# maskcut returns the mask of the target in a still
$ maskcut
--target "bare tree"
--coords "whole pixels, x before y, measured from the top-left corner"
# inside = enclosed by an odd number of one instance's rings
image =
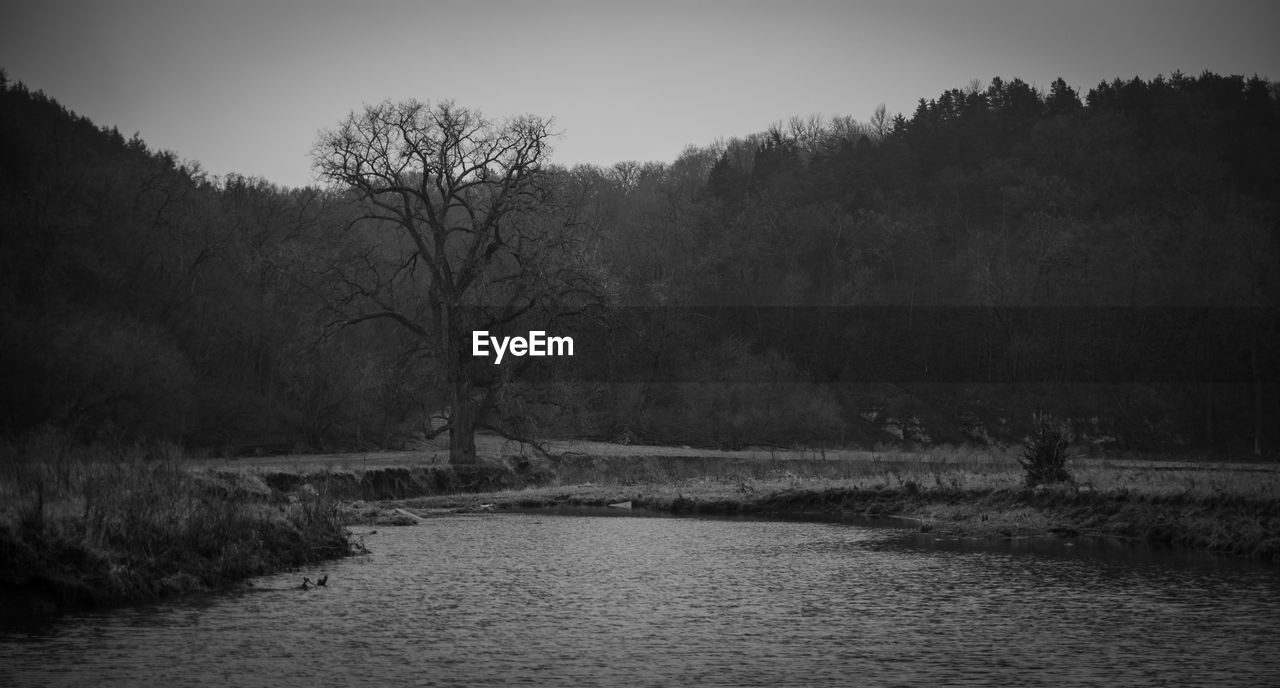
[[[549,212],[556,179],[545,163],[550,135],[549,121],[528,115],[498,123],[448,101],[431,106],[417,101],[385,102],[351,114],[335,128],[321,132],[313,153],[315,167],[322,178],[348,189],[359,199],[360,215],[352,222],[376,233],[389,232],[396,250],[380,244],[333,268],[338,290],[336,327],[377,320],[393,321],[413,334],[438,365],[448,383],[448,423],[432,431],[432,436],[449,431],[451,464],[475,463],[475,428],[485,426],[484,411],[497,395],[489,387],[479,384],[469,344],[474,329],[498,328],[547,303],[549,298],[565,298],[576,290],[589,291],[588,280],[574,266],[570,217]]]
[[[884,140],[888,135],[891,129],[891,119],[887,115],[885,104],[881,103],[876,108],[870,122],[870,128],[873,133],[875,141],[879,142]]]

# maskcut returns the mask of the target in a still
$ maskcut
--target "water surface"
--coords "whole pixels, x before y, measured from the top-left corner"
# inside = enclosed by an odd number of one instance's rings
[[[1047,548],[1014,542],[975,547],[882,528],[776,521],[496,514],[437,518],[416,527],[381,529],[364,539],[373,553],[296,573],[257,579],[252,590],[67,617],[43,628],[6,631],[0,638],[0,684],[14,686],[247,685],[280,687],[327,685],[628,685],[1253,685],[1280,684],[1280,571],[1246,562],[1085,543]],[[301,577],[329,573],[327,588],[297,591]]]

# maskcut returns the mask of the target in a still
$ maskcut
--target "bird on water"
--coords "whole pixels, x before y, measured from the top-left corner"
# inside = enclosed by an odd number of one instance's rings
[[[311,581],[309,577],[305,577],[302,583],[298,589],[303,590],[309,590],[311,586]]]
[[[327,586],[328,575],[326,574],[322,577],[318,578],[314,585],[318,586]]]

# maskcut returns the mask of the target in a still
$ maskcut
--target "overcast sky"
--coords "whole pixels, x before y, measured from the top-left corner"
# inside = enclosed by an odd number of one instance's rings
[[[1211,2],[1164,0],[1037,2],[1029,0],[715,2],[651,0],[456,1],[208,0],[10,1],[0,24],[0,64],[11,78],[50,95],[75,112],[130,136],[137,131],[153,149],[168,149],[218,175],[233,171],[296,187],[313,182],[309,152],[319,129],[332,127],[351,110],[385,99],[454,100],[494,118],[526,113],[553,117],[560,132],[552,159],[560,164],[674,160],[685,147],[756,132],[793,115],[849,114],[865,122],[878,104],[909,116],[917,101],[978,79],[1019,77],[1043,89],[1059,75],[1083,93],[1103,80],[1210,71],[1280,80],[1280,3],[1274,0]]]

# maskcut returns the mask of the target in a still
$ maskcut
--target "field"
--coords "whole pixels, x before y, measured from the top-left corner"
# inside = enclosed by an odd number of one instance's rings
[[[799,448],[794,449],[758,448],[734,451],[665,446],[625,445],[585,441],[548,441],[545,446],[556,459],[544,460],[531,449],[495,436],[477,436],[477,452],[484,462],[500,463],[522,454],[535,462],[546,462],[557,485],[660,485],[691,481],[731,485],[753,481],[751,488],[773,489],[779,486],[901,487],[913,482],[917,487],[973,490],[1016,489],[1024,483],[1016,448],[957,447],[943,446],[912,451],[894,447],[878,450]],[[1069,463],[1078,488],[1087,491],[1125,491],[1144,496],[1246,497],[1280,502],[1280,464],[1273,462],[1219,462],[1150,455],[1119,457],[1077,457]],[[330,471],[365,471],[397,467],[444,467],[448,460],[447,443],[437,441],[412,451],[398,451],[209,459],[193,463],[203,468],[311,473]]]

